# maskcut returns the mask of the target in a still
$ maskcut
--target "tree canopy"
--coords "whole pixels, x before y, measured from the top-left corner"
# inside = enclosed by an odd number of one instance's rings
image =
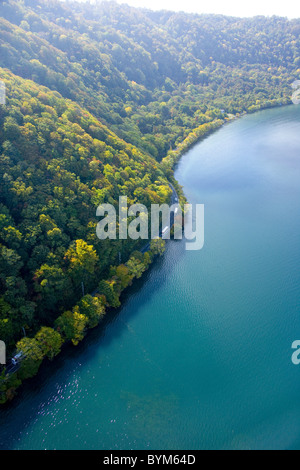
[[[0,3],[0,79],[6,88],[6,105],[0,105],[0,336],[6,342],[9,352],[19,350],[27,353],[18,375],[10,378],[4,388],[0,376],[0,402],[10,398],[22,379],[34,376],[45,356],[52,360],[59,352],[64,341],[70,341],[75,345],[82,340],[87,329],[95,327],[102,319],[107,307],[119,307],[121,293],[147,270],[154,256],[164,252],[164,242],[157,240],[151,243],[149,253],[141,254],[142,241],[129,240],[99,240],[96,235],[96,207],[106,202],[117,207],[120,195],[127,196],[129,205],[137,203],[145,205],[169,203],[172,192],[169,181],[175,186],[182,199],[183,194],[173,175],[174,164],[191,145],[230,119],[243,113],[291,102],[292,84],[300,75],[300,21],[276,17],[243,19],[212,15],[200,15],[142,10],[111,2],[82,3],[74,1],[42,0],[5,0]]]

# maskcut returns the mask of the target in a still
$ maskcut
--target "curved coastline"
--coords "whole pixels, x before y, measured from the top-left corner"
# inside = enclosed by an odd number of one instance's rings
[[[171,181],[170,187],[173,190],[172,201],[176,195],[182,206],[186,199],[183,190],[174,176],[175,169],[183,156],[195,146],[225,125],[231,124],[232,122],[245,116],[249,113],[246,112],[237,116],[232,116],[226,120],[217,120],[207,124],[204,124],[193,130],[183,142],[175,150],[171,150],[161,163],[166,173]],[[2,398],[3,396],[3,388],[5,394],[7,389],[6,384],[17,372],[19,369],[19,365],[11,365],[8,371],[5,368],[0,379],[0,393],[2,385]],[[0,405],[6,405],[13,401],[17,394],[17,390],[22,386],[23,381],[14,383],[13,387],[8,387],[9,392],[5,398],[0,401]],[[253,114],[268,109],[277,108],[283,105],[281,102],[280,104],[263,107],[250,113]],[[111,311],[115,310],[117,308],[122,307],[122,303],[116,307],[109,305],[105,313],[105,316],[109,316]],[[142,254],[150,252],[149,244],[143,247],[140,250]],[[38,366],[36,373],[32,376],[25,379],[26,382],[32,378],[38,375],[38,370],[42,361],[41,361]],[[152,259],[150,263],[147,262],[146,272],[148,270],[155,257],[151,254]],[[97,297],[97,293],[96,291],[89,295],[93,297]],[[80,340],[81,342],[88,333],[89,328]],[[67,341],[63,347],[64,347],[72,341]],[[293,104],[291,103],[287,103],[286,106]],[[98,324],[101,323],[101,317]],[[59,354],[63,354],[63,350]],[[79,343],[74,343],[75,346]],[[174,195],[174,190],[176,194]]]
[[[67,347],[54,364],[44,364],[37,377],[26,383],[18,397],[1,413],[2,433],[1,445],[17,448],[42,447],[46,448],[81,447],[109,448],[114,445],[124,449],[155,448],[158,442],[166,449],[170,446],[180,448],[180,442],[188,448],[234,448],[275,446],[290,447],[296,430],[288,423],[287,400],[296,417],[299,409],[293,399],[298,392],[297,371],[292,365],[288,366],[290,343],[298,324],[298,313],[293,311],[293,300],[280,301],[280,292],[285,290],[284,276],[291,281],[295,263],[283,262],[287,251],[290,256],[294,250],[287,248],[268,265],[264,252],[271,252],[281,238],[270,228],[270,244],[257,252],[255,242],[242,264],[240,254],[244,244],[234,242],[227,256],[209,228],[210,210],[207,214],[207,241],[212,245],[196,257],[188,255],[179,241],[168,244],[166,255],[152,264],[152,268],[124,294],[121,308],[111,312],[99,328],[90,332],[77,348]],[[263,184],[263,180],[248,193],[243,183],[252,183],[256,172],[244,178],[245,168],[238,150],[235,159],[223,163],[235,168],[239,173],[223,173],[224,166],[216,167],[214,161],[224,161],[217,155],[223,144],[242,132],[242,142],[255,122],[258,126],[261,145],[264,131],[281,122],[287,130],[289,116],[299,116],[298,111],[278,111],[256,118],[250,116],[233,124],[233,132],[229,127],[204,142],[204,146],[186,156],[176,176],[192,203],[215,190],[201,185],[208,175],[207,167],[226,179],[219,196],[221,219],[228,200],[222,196],[232,181],[231,176],[241,176],[240,185],[230,189],[233,202],[239,187],[247,198]],[[256,243],[265,233],[265,222],[255,217],[258,230]],[[253,303],[248,309],[249,278],[253,273]],[[240,200],[237,222],[248,207]],[[176,427],[187,429],[177,442]],[[223,222],[227,222],[227,242],[232,220],[225,216]],[[237,305],[232,294],[239,287],[241,292]],[[57,440],[59,429],[67,436],[63,443]],[[211,149],[216,158],[200,159]],[[299,277],[297,273],[288,288],[293,290]],[[219,295],[224,300],[218,311],[216,303]],[[226,286],[232,275],[232,283],[229,297]],[[78,440],[77,432],[84,433],[86,442]],[[254,167],[264,164],[257,155]],[[276,130],[268,136],[270,141],[277,137]],[[140,435],[137,442],[127,440],[126,435],[133,438]],[[278,289],[273,289],[276,278],[280,284]],[[281,163],[285,166],[291,162],[283,158]],[[268,212],[274,213],[266,199]],[[201,191],[194,193],[194,184]],[[295,194],[291,190],[290,197],[292,202]],[[262,126],[263,121],[270,122],[266,127]],[[277,190],[271,194],[277,200]],[[244,232],[235,235],[240,240]],[[294,151],[289,157],[297,159]],[[180,404],[176,409],[176,395]],[[281,412],[285,423],[280,422]],[[299,141],[296,134],[296,148]],[[163,410],[169,411],[164,417]]]

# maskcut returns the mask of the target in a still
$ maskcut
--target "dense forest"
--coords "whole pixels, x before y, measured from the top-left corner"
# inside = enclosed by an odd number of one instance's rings
[[[96,207],[103,202],[117,206],[119,196],[127,195],[129,204],[137,202],[146,205],[168,203],[171,196],[170,181],[181,191],[173,177],[173,168],[180,155],[193,143],[227,121],[244,113],[291,102],[292,82],[300,76],[300,20],[291,21],[279,17],[243,19],[220,16],[148,11],[108,2],[95,4],[49,0],[9,0],[0,3],[0,79],[6,86],[6,103],[0,107],[0,338],[5,341],[10,352],[17,350],[27,353],[17,373],[8,378],[3,368],[0,388],[0,401],[5,402],[24,378],[34,375],[44,357],[53,358],[59,351],[64,341],[79,342],[87,329],[97,326],[107,307],[119,307],[121,292],[148,268],[154,256],[163,252],[163,243],[152,242],[150,251],[144,254],[138,251],[142,243],[131,241],[100,241],[96,235]]]

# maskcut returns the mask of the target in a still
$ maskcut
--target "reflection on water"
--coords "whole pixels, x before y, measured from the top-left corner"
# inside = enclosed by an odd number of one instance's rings
[[[151,395],[139,396],[129,392],[121,392],[121,400],[124,400],[128,415],[128,431],[137,441],[143,436],[144,441],[150,446],[154,438],[156,440],[158,433],[164,444],[165,448],[174,449],[174,442],[170,441],[170,429],[174,422],[174,416],[176,416],[178,412],[178,399],[175,395],[163,396],[158,393]],[[176,445],[180,445],[179,441]]]
[[[40,375],[26,385],[14,405],[0,411],[0,449],[186,449],[300,449],[300,392],[299,369],[291,363],[291,343],[300,337],[300,243],[300,107],[285,107],[247,116],[224,127],[203,141],[184,156],[178,166],[176,175],[191,203],[205,204],[205,247],[200,252],[186,252],[184,242],[169,242],[165,254],[140,281],[133,286],[121,309],[109,317],[103,327],[93,331],[77,349],[68,350],[47,367],[43,367]]]

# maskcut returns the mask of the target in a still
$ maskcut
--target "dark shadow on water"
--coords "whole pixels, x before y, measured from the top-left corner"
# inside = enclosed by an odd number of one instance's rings
[[[168,243],[164,256],[156,259],[154,263],[141,279],[135,280],[132,286],[128,288],[121,298],[122,306],[117,309],[111,309],[98,327],[89,331],[83,341],[76,347],[65,345],[62,351],[53,362],[44,361],[37,376],[24,382],[13,401],[3,406],[0,410],[0,450],[8,450],[17,447],[17,443],[25,429],[37,418],[41,404],[46,402],[50,397],[50,389],[47,393],[47,388],[50,384],[61,383],[61,373],[65,369],[63,377],[64,382],[74,373],[74,369],[82,362],[88,363],[94,354],[94,348],[105,344],[106,349],[116,338],[121,336],[128,327],[122,319],[122,314],[126,309],[126,322],[138,314],[138,308],[127,309],[139,294],[139,308],[154,295],[156,289],[147,289],[147,295],[141,299],[141,292],[150,282],[161,287],[165,283],[170,273],[184,253],[184,241],[174,241]],[[70,368],[70,363],[75,365]]]

